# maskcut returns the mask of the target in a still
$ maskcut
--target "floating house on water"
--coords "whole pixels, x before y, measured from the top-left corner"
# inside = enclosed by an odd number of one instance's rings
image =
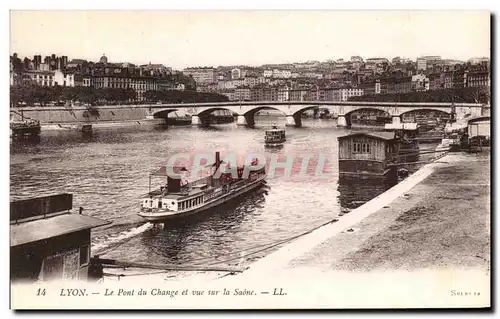
[[[489,116],[473,117],[467,121],[467,130],[469,141],[469,151],[481,151],[484,149],[489,149],[491,146],[491,126],[490,122],[491,120]]]
[[[395,171],[390,165],[397,161],[399,149],[399,141],[396,137],[395,132],[356,132],[338,138],[339,144],[339,172],[341,176],[372,177],[387,177],[391,171]]]
[[[475,136],[481,136],[485,137],[490,138],[491,133],[490,120],[491,120],[489,116],[483,116],[479,117],[475,117],[468,120],[467,125],[467,129],[469,137],[470,138],[474,137]]]
[[[71,213],[73,196],[68,194],[57,195],[11,202],[10,213],[10,275],[12,281],[42,281],[71,279],[72,280],[86,280],[89,276],[91,237],[91,229],[108,224],[109,222],[96,218],[84,215],[75,213]]]

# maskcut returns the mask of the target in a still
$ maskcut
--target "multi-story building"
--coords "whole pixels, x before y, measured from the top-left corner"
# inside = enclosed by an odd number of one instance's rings
[[[461,89],[465,87],[467,87],[467,74],[465,71],[465,70],[460,69],[452,72],[453,84],[453,88],[456,89]]]
[[[417,58],[417,70],[426,70],[430,68],[432,68],[437,65],[441,65],[444,63],[443,62],[440,56],[425,56]]]
[[[239,68],[235,68],[231,70],[231,79],[233,80],[240,79],[242,77],[242,73],[240,69]]]
[[[412,77],[410,76],[401,76],[403,77],[398,77],[394,78],[394,92],[392,93],[406,93],[411,92],[412,88]]]
[[[395,78],[387,77],[380,77],[382,78],[377,78],[375,81],[375,94],[385,94],[394,93],[395,89]]]
[[[417,70],[426,70],[427,68],[427,60],[424,58],[417,58]]]
[[[245,87],[241,86],[243,87],[239,87],[234,90],[234,100],[241,101],[250,101],[251,99],[251,90],[249,87]]]
[[[482,70],[480,71],[471,71],[466,73],[467,81],[466,80],[467,86],[468,87],[486,87],[490,86],[490,73],[486,70]]]
[[[428,75],[429,79],[429,90],[439,90],[444,88],[444,84],[445,83],[441,82],[442,76],[441,78],[441,73],[432,73]]]
[[[217,82],[217,86],[219,90],[232,89],[234,89],[240,86],[246,85],[244,79],[239,79],[237,80],[221,81]]]
[[[137,93],[137,100],[144,100],[144,93],[147,91],[157,91],[159,86],[158,82],[155,78],[149,77],[134,76],[132,77],[123,77],[119,75],[105,75],[101,76],[96,76],[92,77],[91,81],[91,85],[97,88],[120,88],[124,89],[131,88]]]
[[[453,72],[451,71],[441,72],[441,77],[440,82],[442,86],[442,88],[446,89],[450,89],[453,88]]]
[[[314,87],[309,90],[308,90],[304,96],[304,100],[307,101],[317,101],[318,99],[318,89],[315,87]]]
[[[412,78],[411,83],[412,81],[412,90],[415,91],[426,91],[430,89],[430,86],[429,79],[426,75],[422,74],[417,74],[419,75],[413,75]]]
[[[264,70],[263,73],[263,77],[268,78],[273,76],[273,70]]]
[[[363,89],[357,88],[344,88],[339,90],[340,94],[340,100],[343,101],[348,101],[350,97],[357,96],[362,96],[364,92]]]
[[[380,92],[380,83],[379,83],[375,80],[370,80],[358,85],[357,88],[362,89],[364,94],[362,95],[370,95],[379,94]],[[378,94],[377,91],[377,83],[378,85]]]
[[[274,69],[273,72],[272,77],[277,78],[290,78],[292,73],[291,72],[290,70],[276,69]]]
[[[268,86],[260,85],[251,89],[251,100],[254,101],[278,101],[278,88],[274,86]]]
[[[85,77],[84,75],[78,73],[74,75],[74,82],[75,86],[90,86],[90,78],[89,76]],[[85,81],[86,80],[88,81]],[[85,85],[86,84],[88,85]]]
[[[278,93],[277,100],[280,101],[289,101],[290,97],[289,93],[290,91],[289,87],[288,86],[284,86],[282,87],[278,87]]]
[[[290,89],[289,92],[289,101],[302,101],[306,100],[304,98],[309,90],[305,88],[300,88],[302,89]]]
[[[248,76],[243,79],[243,85],[250,87],[250,88],[255,86],[256,85],[262,83],[260,82],[259,81],[259,77],[249,76]],[[264,79],[263,76],[262,79]]]
[[[187,68],[183,70],[184,75],[192,76],[192,77],[196,82],[197,83],[207,84],[216,82],[216,72],[214,68],[212,67],[194,67],[192,68]]]
[[[326,89],[326,100],[329,101],[341,101],[342,99],[341,89]]]
[[[21,73],[21,80],[16,84],[27,85],[52,86],[57,86],[55,85],[64,86],[75,86],[74,74],[70,73],[63,72],[58,70],[54,71],[40,70],[27,70]]]
[[[154,77],[146,76],[142,76],[136,73],[131,73],[130,69],[120,68],[113,68],[105,67],[100,69],[94,70],[94,73],[91,78],[90,85],[96,88],[118,88],[125,89],[132,88],[137,94],[137,100],[145,100],[144,93],[148,91],[155,91],[160,89],[160,84],[166,80]]]

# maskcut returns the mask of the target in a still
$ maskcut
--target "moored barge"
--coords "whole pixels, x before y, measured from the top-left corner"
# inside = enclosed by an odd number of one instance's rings
[[[348,135],[338,137],[339,147],[339,174],[343,176],[368,177],[386,177],[393,169],[390,164],[396,163],[399,150],[399,142],[396,138],[395,132],[355,132]]]

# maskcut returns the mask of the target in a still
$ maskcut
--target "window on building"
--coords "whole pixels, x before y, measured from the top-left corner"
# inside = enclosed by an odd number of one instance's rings
[[[85,266],[89,264],[90,258],[90,252],[89,245],[85,245],[80,247],[80,254],[79,265],[81,266]]]
[[[353,153],[361,153],[361,143],[357,142],[354,142],[353,145]]]
[[[370,148],[370,144],[368,143],[354,142],[353,145],[353,153],[358,154],[367,154],[371,152]]]

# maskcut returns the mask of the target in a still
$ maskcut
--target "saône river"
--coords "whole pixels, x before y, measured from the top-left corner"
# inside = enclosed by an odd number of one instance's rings
[[[390,187],[383,183],[338,183],[338,137],[349,133],[349,129],[337,128],[335,120],[321,120],[303,119],[303,128],[286,127],[287,141],[283,148],[266,149],[263,142],[265,131],[274,122],[284,127],[285,117],[256,117],[256,127],[252,129],[231,124],[214,125],[209,127],[175,126],[164,128],[149,126],[94,128],[94,136],[86,137],[75,131],[43,131],[38,143],[11,143],[11,200],[23,199],[64,192],[74,194],[73,208],[84,207],[83,213],[110,221],[110,225],[92,231],[92,254],[98,254],[102,258],[113,258],[126,261],[188,265],[218,264],[223,265],[246,265],[274,250],[266,250],[241,258],[243,254],[258,246],[264,246],[304,232],[331,220],[371,199]],[[137,215],[140,208],[140,196],[148,192],[149,173],[166,164],[169,157],[178,153],[214,152],[218,150],[223,157],[226,152],[268,154],[274,152],[299,158],[302,154],[323,155],[327,157],[324,172],[330,172],[333,177],[325,179],[315,177],[313,163],[306,178],[289,178],[278,173],[262,188],[241,198],[237,201],[185,220],[166,222],[162,228],[145,221]],[[153,187],[165,184],[166,179],[158,178],[152,180]]]

